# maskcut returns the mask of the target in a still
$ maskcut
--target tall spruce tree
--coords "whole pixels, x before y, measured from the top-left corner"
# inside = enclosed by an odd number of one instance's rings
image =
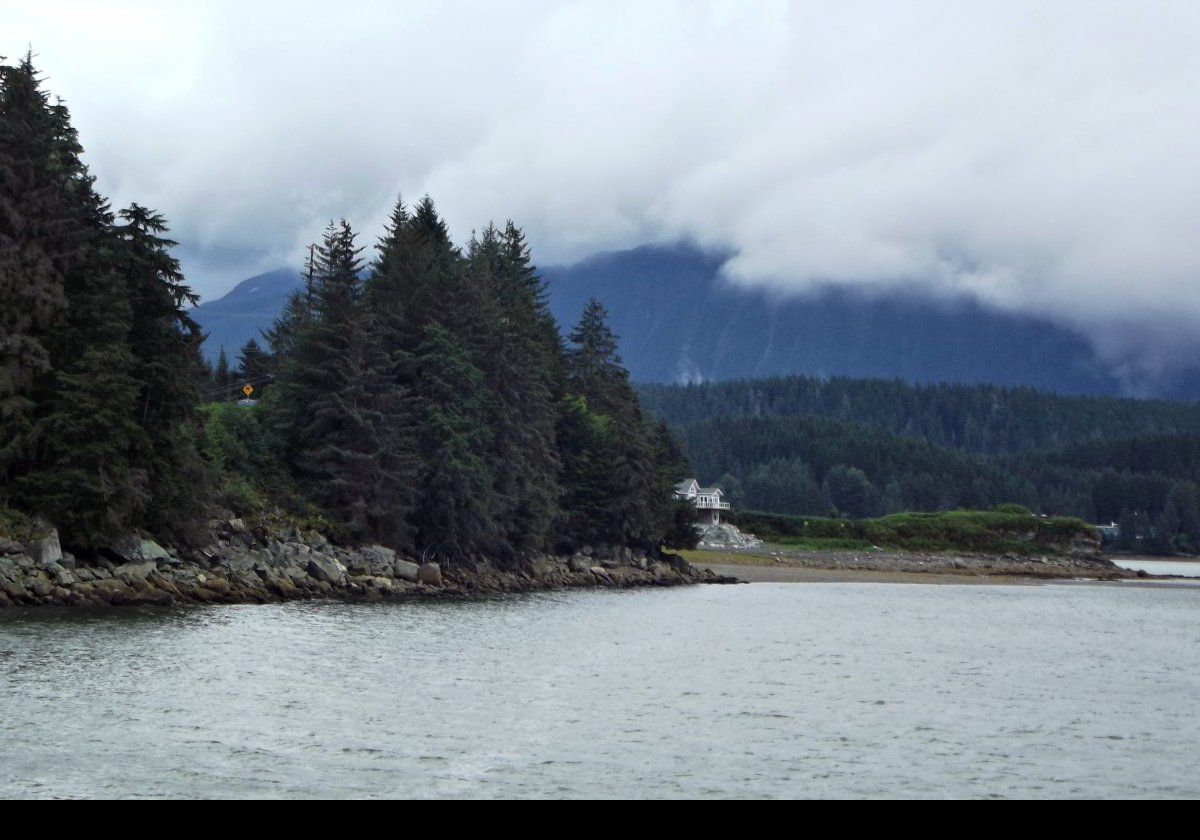
[[[416,435],[422,446],[423,460],[418,477],[420,495],[410,517],[419,550],[427,556],[447,560],[460,560],[494,542],[496,520],[491,509],[491,481],[486,454],[490,435],[486,423],[486,390],[483,374],[471,359],[468,350],[440,324],[434,322],[425,327],[426,339],[414,353],[413,368],[415,376],[411,394],[416,408]]]
[[[121,242],[114,233],[107,203],[94,191],[94,180],[80,160],[81,149],[66,106],[43,95],[29,57],[15,68],[4,68],[0,154],[9,170],[0,178],[3,210],[0,293],[16,305],[5,308],[0,367],[15,375],[0,375],[1,461],[18,506],[51,518],[68,544],[87,545],[137,526],[149,502],[149,475],[132,458],[143,437],[134,415],[138,395],[135,362],[128,340],[133,320],[131,289],[120,259]]]
[[[27,470],[35,456],[37,399],[32,395],[36,379],[52,371],[50,342],[67,305],[64,273],[78,249],[81,230],[76,193],[88,183],[78,156],[80,149],[62,107],[51,105],[29,56],[14,66],[0,66],[0,303],[0,499],[14,478]]]
[[[169,250],[177,244],[164,236],[168,228],[162,215],[135,203],[120,212],[121,223],[115,229],[119,245],[117,256],[130,298],[131,310],[130,348],[134,362],[133,375],[140,389],[133,409],[142,433],[134,456],[135,464],[146,472],[151,502],[145,514],[145,526],[155,533],[179,533],[197,520],[208,481],[196,448],[198,432],[199,375],[202,365],[200,328],[186,311],[199,300],[186,283],[178,262]]]
[[[486,285],[451,241],[446,226],[427,196],[411,211],[399,200],[381,242],[366,291],[391,397],[406,409],[399,413],[394,446],[401,453],[409,446],[420,453],[419,463],[414,457],[414,494],[407,518],[418,550],[445,560],[504,545],[492,508],[492,482],[488,456],[492,435],[487,423],[488,388],[480,363],[489,333]]]
[[[213,372],[212,382],[215,390],[229,388],[232,384],[235,378],[234,374],[229,365],[227,355],[223,345],[219,352],[218,360]]]
[[[241,380],[243,384],[250,384],[257,390],[262,391],[272,378],[273,363],[269,355],[264,352],[256,340],[251,338],[242,347],[239,352],[237,378]]]
[[[311,324],[313,308],[313,293],[316,273],[315,258],[315,244],[309,246],[304,272],[304,288],[290,294],[281,314],[269,329],[263,332],[269,351],[270,372],[278,377],[283,359],[292,353],[297,335]]]
[[[580,321],[569,337],[573,345],[567,352],[567,384],[575,399],[569,402],[562,431],[565,443],[564,474],[566,518],[565,537],[576,540],[597,540],[657,549],[672,520],[670,492],[671,467],[652,427],[644,419],[627,373],[617,352],[617,339],[607,324],[607,313],[595,298],[588,303]]]
[[[95,545],[126,534],[139,522],[152,502],[148,471],[133,464],[134,453],[144,434],[134,415],[141,391],[133,373],[136,367],[128,341],[131,312],[122,276],[115,271],[99,274],[72,294],[70,316],[64,328],[79,338],[78,350],[61,360],[41,403],[39,459],[18,484],[22,505],[54,522],[66,543],[73,546]]]
[[[480,336],[483,346],[479,359],[488,389],[487,416],[492,442],[487,455],[492,478],[493,516],[500,527],[499,541],[491,550],[502,553],[518,553],[547,548],[558,509],[560,491],[558,482],[559,464],[556,439],[559,406],[556,379],[562,369],[556,328],[551,341],[545,327],[549,317],[544,286],[533,267],[523,235],[510,221],[503,234],[490,224],[479,239],[472,241],[468,263],[485,293],[486,329]]]
[[[393,518],[388,497],[402,478],[394,474],[386,450],[389,401],[379,393],[382,363],[372,336],[369,311],[364,304],[360,275],[363,265],[353,230],[344,222],[329,225],[322,243],[316,248],[311,321],[295,334],[292,352],[283,362],[278,403],[292,444],[293,466],[305,482],[311,498],[335,517],[350,538],[380,540],[392,544],[403,543],[403,524]]]

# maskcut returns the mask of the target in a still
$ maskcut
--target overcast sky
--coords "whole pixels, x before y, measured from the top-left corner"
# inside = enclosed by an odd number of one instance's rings
[[[168,215],[191,283],[208,298],[258,271],[296,263],[330,217],[345,216],[373,240],[395,196],[431,193],[459,238],[492,219],[512,218],[526,229],[541,263],[569,262],[600,250],[685,239],[736,254],[726,268],[734,280],[794,290],[825,282],[926,289],[940,295],[970,294],[1001,307],[1045,313],[1081,327],[1114,356],[1136,349],[1143,364],[1169,363],[1200,344],[1200,2],[819,2],[410,2],[1,2],[0,53],[14,58],[31,42],[52,91],[68,100],[101,189],[118,204],[138,200]]]

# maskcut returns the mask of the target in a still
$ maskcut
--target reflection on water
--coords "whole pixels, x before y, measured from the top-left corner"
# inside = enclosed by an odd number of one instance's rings
[[[0,796],[584,797],[589,796],[1200,796],[1200,590],[1106,586],[1001,587],[827,584],[761,585],[628,592],[574,592],[462,602],[379,605],[324,603],[92,613],[42,610],[0,612]]]

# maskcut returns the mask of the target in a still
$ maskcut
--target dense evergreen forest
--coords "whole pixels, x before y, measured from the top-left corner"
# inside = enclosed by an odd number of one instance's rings
[[[894,381],[792,377],[683,386],[644,385],[638,389],[646,409],[671,424],[702,481],[720,483],[737,507],[784,514],[863,517],[899,512],[984,508],[1015,502],[1038,512],[1121,524],[1120,548],[1165,553],[1200,549],[1200,404],[1093,397],[1066,397],[1022,389],[962,385],[916,386]]]
[[[0,70],[0,508],[46,518],[72,546],[94,546],[136,530],[184,541],[216,510],[250,515],[280,510],[351,542],[376,542],[428,558],[499,557],[598,542],[656,549],[692,512],[670,500],[670,487],[689,469],[664,427],[644,418],[601,305],[593,300],[565,342],[546,307],[545,292],[520,229],[489,226],[460,249],[428,197],[410,208],[400,201],[370,255],[346,223],[332,223],[310,252],[304,285],[263,341],[245,346],[233,366],[224,355],[211,370],[198,353],[202,336],[187,311],[195,301],[179,269],[162,215],[135,204],[115,214],[95,188],[65,106],[45,92],[30,58]],[[257,387],[253,406],[233,402],[247,381]]]

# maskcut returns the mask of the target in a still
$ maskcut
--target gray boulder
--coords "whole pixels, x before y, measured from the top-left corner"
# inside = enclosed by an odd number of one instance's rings
[[[543,556],[537,556],[530,559],[529,564],[531,573],[534,578],[541,580],[551,577],[554,571],[554,565],[551,559]]]
[[[44,567],[52,563],[61,563],[63,556],[62,550],[57,530],[52,528],[46,537],[29,542],[25,547],[24,553],[32,559],[38,567]]]
[[[334,558],[319,554],[314,554],[309,558],[308,565],[309,574],[318,580],[323,581],[333,586],[343,586],[346,581],[346,568]]]
[[[220,565],[226,567],[232,574],[243,574],[253,571],[258,560],[256,553],[237,549],[232,546],[223,552],[219,560]]]
[[[77,580],[76,576],[62,565],[55,563],[47,565],[46,570],[51,576],[57,585],[61,587],[72,586]]]
[[[144,561],[126,563],[116,567],[114,571],[114,576],[125,583],[132,584],[138,582],[144,582],[150,574],[156,570],[157,564],[151,560],[142,560]]]
[[[419,573],[420,565],[398,558],[394,561],[393,568],[395,577],[412,582],[417,582],[419,578]]]
[[[425,563],[420,566],[418,572],[418,582],[426,585],[437,586],[443,585],[443,581],[439,563]]]
[[[161,562],[170,563],[174,560],[167,550],[152,540],[145,539],[137,535],[132,535],[108,547],[112,552],[127,563]]]

